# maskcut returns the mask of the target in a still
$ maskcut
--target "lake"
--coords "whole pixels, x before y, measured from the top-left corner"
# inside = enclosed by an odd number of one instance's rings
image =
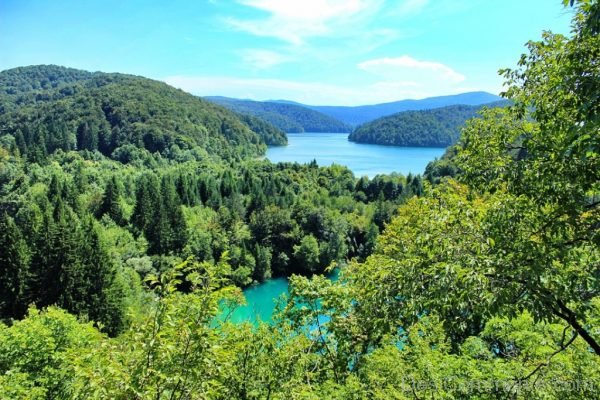
[[[237,307],[231,311],[224,309],[221,314],[221,318],[226,316],[230,322],[236,323],[249,322],[256,325],[260,322],[271,324],[277,300],[283,295],[289,295],[289,286],[288,279],[284,277],[277,277],[247,288],[243,290],[244,295],[246,299],[246,305]],[[336,269],[327,275],[330,280],[337,281],[340,270]]]
[[[247,322],[256,323],[260,322],[271,323],[277,299],[284,294],[289,294],[289,286],[287,278],[280,277],[271,279],[257,285],[244,289],[244,295],[246,299],[246,305],[237,307],[233,310],[229,316],[229,321],[236,323]]]
[[[347,166],[357,177],[366,176],[371,178],[378,174],[388,174],[392,172],[396,172],[406,175],[410,172],[414,174],[422,174],[427,164],[431,161],[442,156],[445,150],[444,148],[401,147],[354,143],[347,140],[348,134],[340,133],[288,133],[288,146],[277,146],[268,148],[266,156],[271,162],[291,162],[308,163],[315,159],[320,166],[328,166],[333,163]]]

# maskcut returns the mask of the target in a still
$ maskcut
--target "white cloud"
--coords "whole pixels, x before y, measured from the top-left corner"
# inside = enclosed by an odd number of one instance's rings
[[[274,51],[262,49],[245,49],[240,52],[242,56],[243,61],[254,68],[259,69],[267,69],[280,64],[291,61],[290,57],[280,53]]]
[[[240,4],[267,12],[270,16],[262,19],[244,20],[229,18],[225,21],[233,28],[250,33],[257,36],[274,37],[296,45],[304,43],[305,39],[311,37],[328,35],[334,31],[333,25],[348,21],[358,16],[368,15],[379,8],[382,0],[247,0],[238,0]]]
[[[416,99],[439,95],[454,94],[474,90],[482,89],[456,86],[441,88],[435,85],[424,85],[419,82],[398,80],[392,81],[383,80],[351,87],[317,82],[304,82],[274,79],[252,79],[218,76],[174,76],[163,79],[168,84],[199,96],[206,96],[215,95],[256,100],[285,99],[313,105],[361,105],[395,101],[410,98]]]
[[[437,62],[417,60],[407,55],[394,58],[387,57],[365,61],[358,64],[358,68],[391,79],[398,79],[399,77],[413,81],[426,83],[427,82],[435,81],[447,84],[455,84],[464,81],[465,77],[451,68],[443,64]]]

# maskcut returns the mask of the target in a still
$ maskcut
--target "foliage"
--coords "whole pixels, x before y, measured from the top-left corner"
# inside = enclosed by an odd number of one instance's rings
[[[57,150],[97,150],[107,156],[116,158],[128,146],[132,145],[146,149],[151,153],[158,152],[169,158],[175,157],[178,152],[187,151],[198,145],[209,153],[225,157],[235,157],[241,154],[258,155],[264,152],[264,142],[232,113],[222,108],[159,82],[144,78],[121,74],[89,73],[51,66],[34,66],[0,72],[0,100],[3,105],[0,120],[4,132],[17,136],[22,156],[26,154],[31,161],[43,163],[47,155]]]
[[[336,119],[306,107],[294,104],[271,102],[262,102],[221,97],[208,97],[207,100],[214,102],[242,114],[248,114],[252,116],[257,117],[273,125],[282,131],[289,133],[312,132],[337,132],[344,133],[350,131],[350,127],[344,123]]]
[[[240,114],[240,120],[246,124],[247,124],[250,129],[261,137],[265,144],[278,146],[287,144],[287,137],[284,131],[259,118],[253,116],[249,114]]]
[[[480,106],[456,105],[421,111],[407,111],[380,118],[357,127],[349,136],[349,140],[361,143],[370,143],[386,145],[424,147],[446,147],[456,143],[460,135],[460,130],[467,120],[476,117],[483,108],[490,108],[507,106],[507,102],[495,102]]]
[[[517,71],[505,71],[513,106],[503,110],[489,110],[468,123],[450,161],[457,178],[434,180],[435,188],[415,176],[392,175],[355,179],[345,167],[270,163],[249,158],[167,159],[132,144],[139,158],[125,164],[91,151],[33,151],[21,152],[24,142],[15,135],[0,138],[1,201],[0,206],[0,308],[5,323],[0,323],[0,398],[183,399],[370,399],[455,398],[595,399],[600,382],[599,210],[598,163],[598,39],[594,18],[599,2],[578,0],[572,39],[546,34],[540,43],[530,43]],[[281,303],[272,325],[230,324],[227,312],[244,301],[239,285],[294,271],[309,276],[292,276],[288,301]],[[12,72],[8,75],[17,88],[7,95],[32,100],[27,75],[21,80]],[[79,77],[68,70],[43,85],[57,87]],[[314,273],[341,266],[337,282]],[[29,302],[37,305],[21,320]],[[43,168],[30,157],[43,157]],[[91,137],[84,125],[80,138]]]

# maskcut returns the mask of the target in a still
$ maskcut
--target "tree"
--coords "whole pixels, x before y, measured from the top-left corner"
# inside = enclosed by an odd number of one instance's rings
[[[18,227],[10,216],[3,214],[0,218],[0,262],[0,319],[17,318],[22,318],[25,314],[27,309],[29,292],[30,278],[29,263],[31,255],[28,247]]]
[[[139,233],[148,232],[156,213],[160,206],[160,187],[159,182],[154,174],[146,174],[141,176],[137,183],[135,200],[136,200],[131,220],[133,224],[137,229]]]
[[[471,123],[465,131],[456,164],[464,171],[460,179],[482,192],[496,192],[505,197],[505,202],[496,205],[490,216],[488,234],[494,242],[494,267],[488,275],[494,285],[514,288],[504,302],[525,305],[537,319],[560,319],[567,323],[600,355],[600,339],[585,326],[592,300],[600,295],[599,269],[600,179],[600,74],[598,67],[599,36],[590,30],[591,17],[598,12],[599,2],[580,1],[574,18],[572,38],[545,32],[541,42],[528,42],[529,53],[521,57],[518,70],[504,70],[509,86],[506,94],[515,104],[507,113],[487,112],[483,120]]]
[[[89,122],[86,121],[79,125],[77,132],[77,149],[82,150],[98,150],[98,135],[93,128],[93,125]]]
[[[112,335],[119,333],[125,328],[125,320],[124,291],[119,282],[116,267],[100,237],[93,219],[89,218],[84,224],[83,231],[84,240],[81,251],[84,276],[80,283],[85,301],[84,309],[70,311],[86,315],[91,320],[102,326],[102,330]]]
[[[97,213],[99,219],[105,214],[109,216],[113,221],[119,225],[124,225],[126,221],[124,215],[120,202],[122,194],[119,183],[114,175],[107,182],[100,207]]]
[[[542,42],[529,42],[530,53],[521,58],[519,71],[505,71],[510,87],[507,94],[515,105],[506,110],[490,110],[483,113],[483,118],[471,121],[463,132],[456,159],[462,184],[451,181],[438,187],[422,198],[414,198],[401,208],[380,239],[376,253],[364,264],[350,268],[350,280],[356,284],[352,297],[360,306],[355,311],[367,338],[375,342],[399,328],[413,325],[422,315],[433,314],[439,316],[455,352],[468,337],[479,335],[487,322],[496,317],[514,317],[526,309],[537,322],[560,323],[575,336],[574,342],[583,341],[594,352],[600,356],[600,338],[594,323],[597,319],[597,304],[600,293],[600,144],[599,125],[600,71],[598,67],[599,36],[587,34],[582,21],[588,21],[589,8],[582,6],[575,20],[572,39],[546,33]]]
[[[313,273],[317,271],[319,264],[319,245],[315,237],[311,235],[307,235],[302,238],[299,245],[295,245],[293,253],[296,262],[301,270],[307,273]]]

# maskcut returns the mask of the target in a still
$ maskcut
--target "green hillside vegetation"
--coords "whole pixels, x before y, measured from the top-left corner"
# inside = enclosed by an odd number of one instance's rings
[[[575,8],[572,38],[545,32],[540,42],[529,42],[517,69],[503,71],[511,107],[483,110],[480,118],[470,119],[446,160],[454,166],[454,179],[437,173],[434,187],[418,178],[395,175],[356,179],[345,167],[259,162],[228,141],[221,157],[177,161],[137,145],[139,158],[124,163],[92,150],[57,150],[38,162],[23,156],[13,133],[0,135],[0,395],[0,399],[432,399],[597,399],[600,380],[600,94],[598,1],[564,0]],[[289,297],[282,300],[272,324],[231,323],[224,311],[244,302],[240,286],[281,273],[292,273]],[[318,274],[329,266],[340,267],[339,280],[332,281]],[[54,110],[41,105],[30,110]]]
[[[245,155],[261,155],[265,149],[264,141],[230,111],[159,82],[140,77],[119,74],[89,73],[52,66],[36,66],[0,72],[0,102],[4,111],[0,117],[4,132],[13,135],[16,139],[22,155],[26,156],[32,161],[41,161],[47,155],[59,149],[63,151],[80,150],[100,151],[103,155],[116,159],[124,160],[141,147],[152,153],[156,152],[168,158],[195,157],[205,157],[209,154],[229,158]],[[193,148],[205,150],[200,154],[189,154]],[[48,74],[48,78],[42,78],[42,74]]]
[[[222,97],[207,97],[207,99],[242,114],[249,114],[262,119],[268,122],[284,132],[290,133],[313,132],[322,132],[343,133],[350,132],[351,128],[342,122],[326,115],[299,105],[273,102],[262,102],[246,100],[241,100]]]
[[[447,147],[457,142],[461,130],[467,120],[476,117],[483,107],[490,108],[506,106],[508,103],[504,101],[491,103],[481,106],[456,105],[428,110],[416,111],[408,111],[381,118],[357,127],[349,136],[349,140],[360,143],[366,143],[399,146],[426,147]]]
[[[128,327],[127,307],[144,299],[140,281],[153,274],[162,274],[188,258],[215,264],[227,263],[233,284],[242,287],[276,276],[322,273],[329,264],[355,258],[363,259],[371,253],[377,236],[400,203],[423,190],[420,176],[391,175],[357,180],[346,167],[320,168],[316,165],[276,164],[254,160],[265,150],[264,141],[281,144],[286,135],[263,121],[251,116],[242,116],[160,83],[143,78],[117,74],[90,73],[52,66],[18,68],[0,73],[4,111],[0,115],[0,215],[2,248],[7,250],[0,258],[0,319],[23,318],[30,304],[40,308],[55,305],[81,317],[95,321],[104,332],[115,335]]]
[[[238,117],[243,122],[254,132],[259,135],[266,145],[282,146],[287,144],[287,136],[283,131],[271,124],[261,119],[248,114],[239,114]]]

